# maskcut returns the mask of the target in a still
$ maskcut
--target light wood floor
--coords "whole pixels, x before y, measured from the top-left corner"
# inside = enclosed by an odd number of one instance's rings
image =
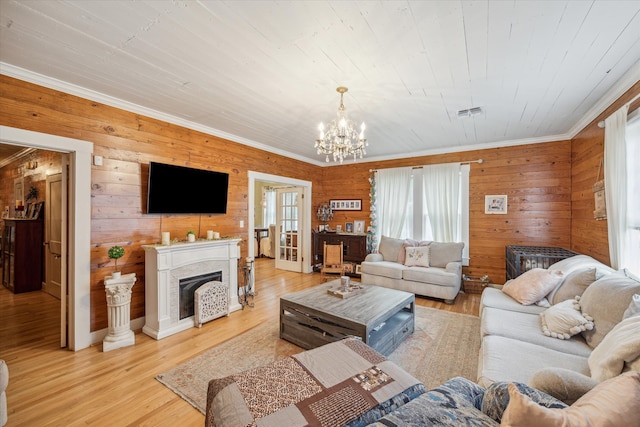
[[[36,292],[14,295],[0,285],[0,357],[7,362],[10,374],[7,392],[9,419],[7,426],[203,426],[205,417],[185,401],[155,379],[155,375],[170,369],[202,352],[278,315],[279,296],[321,283],[320,274],[305,274],[275,271],[273,259],[256,259],[256,288],[255,307],[235,312],[229,316],[157,341],[136,330],[136,345],[103,353],[101,344],[76,352],[59,349],[59,301],[44,292]],[[460,294],[453,305],[447,305],[439,301],[419,297],[416,304],[457,312],[478,315],[480,296],[475,294]]]

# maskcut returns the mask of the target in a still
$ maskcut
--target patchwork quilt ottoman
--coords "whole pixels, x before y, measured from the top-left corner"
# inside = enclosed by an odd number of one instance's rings
[[[223,378],[210,380],[207,396],[206,426],[228,427],[249,426],[280,427],[315,426],[364,426],[373,422],[425,392],[424,384],[356,338],[347,338],[279,360],[267,365]]]

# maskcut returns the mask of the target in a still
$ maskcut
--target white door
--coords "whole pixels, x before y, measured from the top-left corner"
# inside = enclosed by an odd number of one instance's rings
[[[63,154],[62,173],[47,176],[45,207],[45,277],[44,290],[60,300],[61,308],[61,324],[60,328],[61,336],[60,344],[62,348],[67,346],[67,318],[68,314],[67,303],[66,270],[67,261],[66,252],[66,202],[67,198],[66,175],[66,162]]]
[[[277,200],[276,207],[276,228],[275,232],[276,244],[276,268],[279,269],[297,272],[302,272],[302,235],[301,231],[303,228],[301,223],[304,216],[302,215],[303,207],[303,188],[299,187],[293,188],[280,188],[276,190],[276,196]]]

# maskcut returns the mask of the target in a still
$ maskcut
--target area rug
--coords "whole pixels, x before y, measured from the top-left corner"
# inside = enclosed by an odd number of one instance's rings
[[[415,332],[402,343],[388,358],[424,383],[428,389],[435,387],[455,376],[461,376],[475,381],[477,374],[477,363],[480,344],[480,319],[475,316],[453,313],[435,309],[417,306]],[[300,347],[279,338],[278,320],[260,325],[222,344],[205,351],[187,362],[156,376],[157,379],[204,414],[206,409],[206,397],[208,382],[214,378],[220,378],[268,363],[304,351]]]

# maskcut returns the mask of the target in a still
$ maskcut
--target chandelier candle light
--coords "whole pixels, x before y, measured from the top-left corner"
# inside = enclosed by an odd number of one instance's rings
[[[350,119],[347,116],[343,101],[344,93],[348,92],[348,88],[340,86],[336,90],[340,95],[340,104],[336,118],[330,122],[326,131],[323,122],[319,126],[319,139],[316,140],[315,145],[318,154],[326,155],[326,162],[329,162],[329,155],[333,154],[333,160],[342,163],[345,157],[353,156],[354,162],[358,157],[362,159],[364,154],[366,154],[366,147],[368,143],[364,135],[365,126],[364,121],[360,127],[360,131],[358,131],[354,122]]]

